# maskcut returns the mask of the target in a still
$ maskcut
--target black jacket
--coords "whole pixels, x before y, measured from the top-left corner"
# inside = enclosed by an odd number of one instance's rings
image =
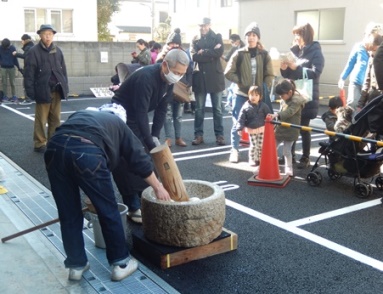
[[[160,133],[165,121],[167,109],[167,103],[171,101],[171,95],[167,94],[173,92],[173,85],[169,85],[161,75],[161,62],[156,64],[148,65],[140,68],[130,75],[120,86],[112,98],[112,102],[122,105],[125,109],[127,114],[127,123],[135,134],[150,151],[155,147],[152,136],[159,137]],[[152,130],[150,128],[148,114],[150,111],[154,111]]]
[[[5,68],[13,69],[15,66],[19,69],[20,68],[19,65],[17,58],[14,56],[13,56],[12,52],[16,51],[16,48],[12,45],[6,48],[0,45],[0,67]]]
[[[257,104],[252,104],[248,101],[246,101],[241,110],[238,117],[238,121],[236,125],[236,130],[241,131],[245,127],[252,129],[256,129],[265,125],[265,119],[268,114],[272,114],[271,110],[267,104],[261,101]]]
[[[34,45],[33,41],[29,41],[25,43],[22,48],[23,52],[24,53],[16,53],[16,55],[15,56],[22,59],[26,59],[25,58],[29,52],[29,51]]]
[[[302,113],[302,118],[308,118],[312,119],[316,117],[318,113],[319,103],[319,84],[320,76],[323,70],[324,66],[324,59],[321,48],[320,44],[315,41],[310,44],[305,46],[300,50],[298,46],[296,45],[291,48],[290,49],[298,59],[299,65],[295,71],[289,68],[285,70],[281,70],[282,77],[288,78],[294,80],[302,79],[303,75],[302,71],[303,67],[307,68],[308,79],[313,79],[313,97],[312,101],[306,103]]]
[[[153,166],[149,156],[145,153],[141,143],[128,127],[124,123],[122,120],[115,115],[107,112],[103,112],[86,110],[82,110],[74,113],[59,127],[56,130],[54,136],[59,136],[63,134],[70,134],[83,137],[91,141],[96,145],[103,150],[107,158],[107,162],[109,170],[113,171],[119,164],[122,156],[126,161],[130,169],[143,178],[149,177],[153,170]]]
[[[374,56],[373,63],[376,79],[378,84],[379,90],[383,90],[383,43],[381,43],[376,52]]]
[[[66,67],[62,51],[53,43],[50,48],[46,48],[41,41],[36,45],[31,48],[28,53],[28,58],[25,59],[24,76],[24,84],[27,96],[31,99],[36,101],[36,103],[51,103],[51,87],[50,82],[52,74],[53,74],[58,83],[61,85],[61,89],[57,89],[61,92],[62,99],[66,98],[69,92],[68,85],[68,81]]]
[[[214,93],[223,91],[225,88],[225,82],[222,65],[220,59],[224,51],[224,47],[221,34],[217,34],[210,30],[207,34],[199,39],[193,41],[191,54],[193,61],[197,63],[198,67],[198,71],[195,70],[193,74],[193,91],[197,93]],[[197,54],[200,49],[203,50],[202,54]],[[213,49],[218,45],[219,48]]]

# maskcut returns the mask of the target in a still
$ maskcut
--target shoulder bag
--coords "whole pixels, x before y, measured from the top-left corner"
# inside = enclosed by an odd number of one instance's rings
[[[189,103],[190,101],[189,89],[186,84],[180,81],[178,81],[178,82],[174,84],[173,91],[174,100],[175,100],[181,103]]]

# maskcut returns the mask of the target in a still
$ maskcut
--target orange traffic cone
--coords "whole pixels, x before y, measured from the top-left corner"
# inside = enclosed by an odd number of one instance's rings
[[[271,115],[267,115],[265,122],[265,127],[264,134],[261,157],[260,165],[259,170],[259,174],[251,177],[248,181],[248,185],[261,186],[272,187],[276,187],[281,188],[286,186],[290,179],[290,177],[286,175],[282,176],[280,175],[279,170],[278,159],[273,124],[271,123],[272,117]]]
[[[242,135],[240,141],[240,145],[246,147],[247,147],[251,144],[250,143],[249,135],[246,128],[245,127],[242,131]]]
[[[339,95],[343,103],[343,106],[346,106],[346,100],[345,89],[340,89],[340,95]]]

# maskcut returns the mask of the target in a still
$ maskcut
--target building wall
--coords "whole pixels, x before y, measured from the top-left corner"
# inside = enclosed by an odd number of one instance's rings
[[[200,6],[196,8],[196,1],[176,0],[176,10],[174,7],[174,0],[169,1],[169,13],[172,18],[172,25],[173,29],[177,27],[181,29],[182,36],[185,43],[190,43],[193,37],[199,34],[199,25],[204,17],[208,17],[212,19],[211,28],[214,32],[222,34],[223,39],[228,42],[229,37],[231,33],[238,33],[238,2],[233,0],[233,6],[229,7],[220,7],[220,1],[216,0],[209,0],[199,1]]]
[[[130,63],[132,58],[131,53],[135,49],[135,43],[119,42],[56,42],[56,45],[60,47],[63,52],[69,79],[69,91],[70,95],[92,95],[90,87],[107,87],[111,84],[110,77],[115,74],[115,67],[119,62]],[[22,85],[22,76],[18,73],[16,80],[16,95],[21,97],[25,94]],[[101,62],[101,52],[107,52],[108,58],[107,62]],[[13,43],[18,49],[22,44],[18,41],[14,41]],[[21,68],[24,66],[23,61],[19,59]]]
[[[73,9],[73,34],[56,34],[56,40],[65,41],[88,41],[90,42],[98,40],[97,23],[97,0],[86,0],[84,1],[72,0],[9,0],[6,2],[0,1],[0,39],[7,38],[11,40],[19,40],[25,32],[24,13],[24,8],[65,9]],[[36,32],[26,32],[30,33],[33,39],[37,38]]]
[[[335,1],[331,0],[325,0],[317,1],[309,0],[305,1],[299,0],[265,0],[249,1],[239,0],[239,30],[242,34],[247,24],[253,21],[258,22],[261,32],[261,40],[267,49],[275,47],[281,52],[288,51],[293,39],[292,29],[295,24],[295,11],[318,9],[345,7],[344,37],[344,41],[334,44],[321,42],[322,49],[325,59],[325,66],[321,78],[321,84],[328,84],[331,89],[335,94],[339,91],[335,86],[348,58],[348,56],[354,44],[362,40],[365,27],[371,21],[383,23],[383,0],[339,0]]]

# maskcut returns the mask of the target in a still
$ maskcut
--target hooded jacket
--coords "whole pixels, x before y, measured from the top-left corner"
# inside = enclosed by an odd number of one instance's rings
[[[307,74],[309,79],[313,79],[313,98],[311,102],[307,102],[302,112],[302,117],[312,119],[316,117],[318,113],[319,103],[319,86],[320,76],[323,70],[324,66],[324,59],[321,48],[320,44],[315,41],[313,43],[305,45],[301,50],[298,45],[291,47],[291,51],[297,58],[298,65],[295,71],[288,67],[285,71],[281,69],[281,74],[284,78],[288,78],[294,80],[303,79],[303,67],[307,68]]]
[[[280,121],[283,122],[299,125],[301,120],[302,109],[303,109],[306,101],[301,95],[296,94],[286,101],[282,100],[280,110],[278,113]],[[300,131],[298,128],[292,128],[284,127],[278,124],[275,130],[275,136],[278,141],[295,141],[298,139]]]

